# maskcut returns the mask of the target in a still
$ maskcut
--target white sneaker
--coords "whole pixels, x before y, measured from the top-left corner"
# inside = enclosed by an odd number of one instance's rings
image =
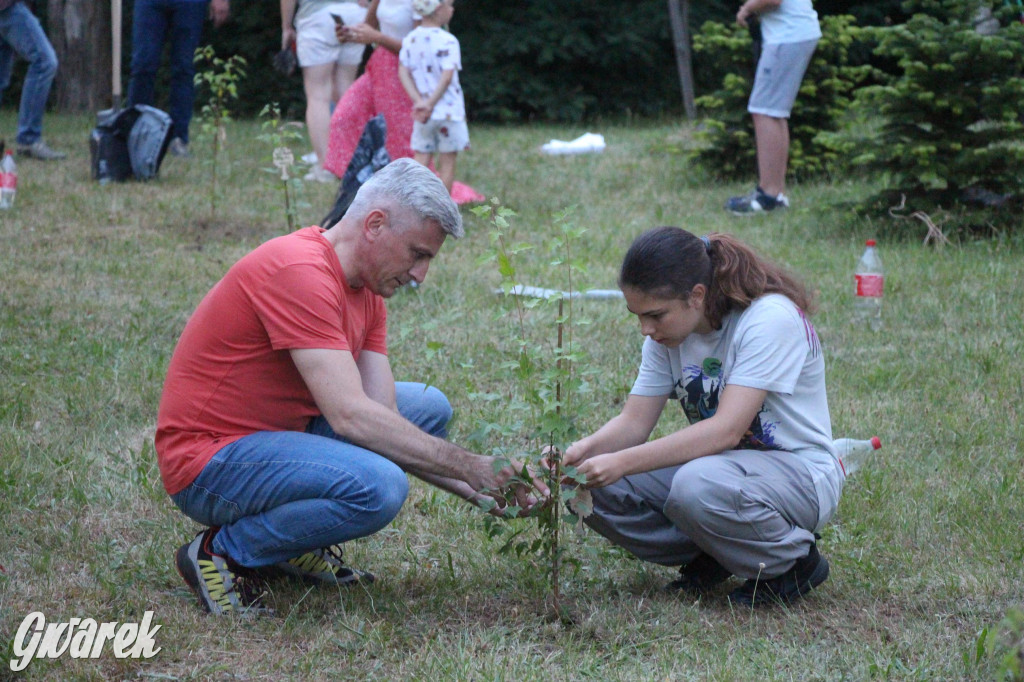
[[[314,166],[303,178],[303,180],[309,182],[332,183],[336,183],[340,180],[334,174],[319,166]]]
[[[191,158],[191,154],[189,150],[188,143],[184,142],[181,138],[176,137],[171,140],[168,149],[169,153],[174,156],[187,159]]]
[[[18,155],[45,161],[65,159],[67,154],[54,150],[49,147],[45,141],[41,139],[30,145],[18,145]]]

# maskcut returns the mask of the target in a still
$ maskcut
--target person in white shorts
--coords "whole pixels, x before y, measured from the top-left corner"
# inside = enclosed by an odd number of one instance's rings
[[[737,12],[736,22],[745,28],[754,16],[759,18],[763,45],[748,106],[754,126],[758,167],[758,185],[751,194],[729,198],[724,208],[735,214],[746,215],[789,207],[789,202],[784,192],[790,142],[788,120],[801,83],[821,35],[817,14],[812,7],[812,0],[746,0]]]
[[[413,128],[410,143],[416,161],[428,165],[436,152],[438,174],[450,192],[454,182],[457,154],[470,147],[463,93],[457,72],[461,69],[461,54],[458,40],[443,28],[452,18],[454,0],[412,0],[413,10],[422,17],[421,25],[405,36],[399,56],[399,76],[403,86],[413,102]]]
[[[340,43],[335,34],[336,16],[346,25],[355,25],[362,22],[366,14],[366,1],[312,0],[281,0],[280,5],[282,24],[282,49],[289,49],[295,44],[298,62],[302,69],[304,89],[307,101],[306,120],[309,136],[317,161],[304,179],[325,182],[337,182],[338,178],[322,167],[326,155],[332,106],[355,80],[365,46],[357,43]]]

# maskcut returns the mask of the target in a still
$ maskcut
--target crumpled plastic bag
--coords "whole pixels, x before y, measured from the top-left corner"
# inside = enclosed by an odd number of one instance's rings
[[[588,132],[573,140],[567,141],[552,139],[541,147],[542,152],[547,154],[556,155],[594,153],[600,153],[605,149],[606,145],[603,135]]]

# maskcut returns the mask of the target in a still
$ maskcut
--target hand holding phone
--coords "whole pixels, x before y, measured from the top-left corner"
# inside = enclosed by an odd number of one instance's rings
[[[334,21],[335,25],[335,35],[339,42],[343,43],[347,42],[345,34],[347,28],[342,17],[339,15],[331,12],[330,15]]]

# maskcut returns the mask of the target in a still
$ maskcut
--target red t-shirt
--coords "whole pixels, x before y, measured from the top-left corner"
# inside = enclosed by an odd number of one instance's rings
[[[170,495],[188,486],[220,448],[246,435],[261,431],[303,431],[311,418],[321,413],[291,358],[288,350],[306,348],[349,350],[357,358],[362,349],[386,354],[386,312],[383,298],[367,290],[349,288],[332,245],[322,236],[323,229],[314,226],[268,241],[238,261],[208,293],[188,321],[170,361],[159,409],[155,442],[163,485]]]

